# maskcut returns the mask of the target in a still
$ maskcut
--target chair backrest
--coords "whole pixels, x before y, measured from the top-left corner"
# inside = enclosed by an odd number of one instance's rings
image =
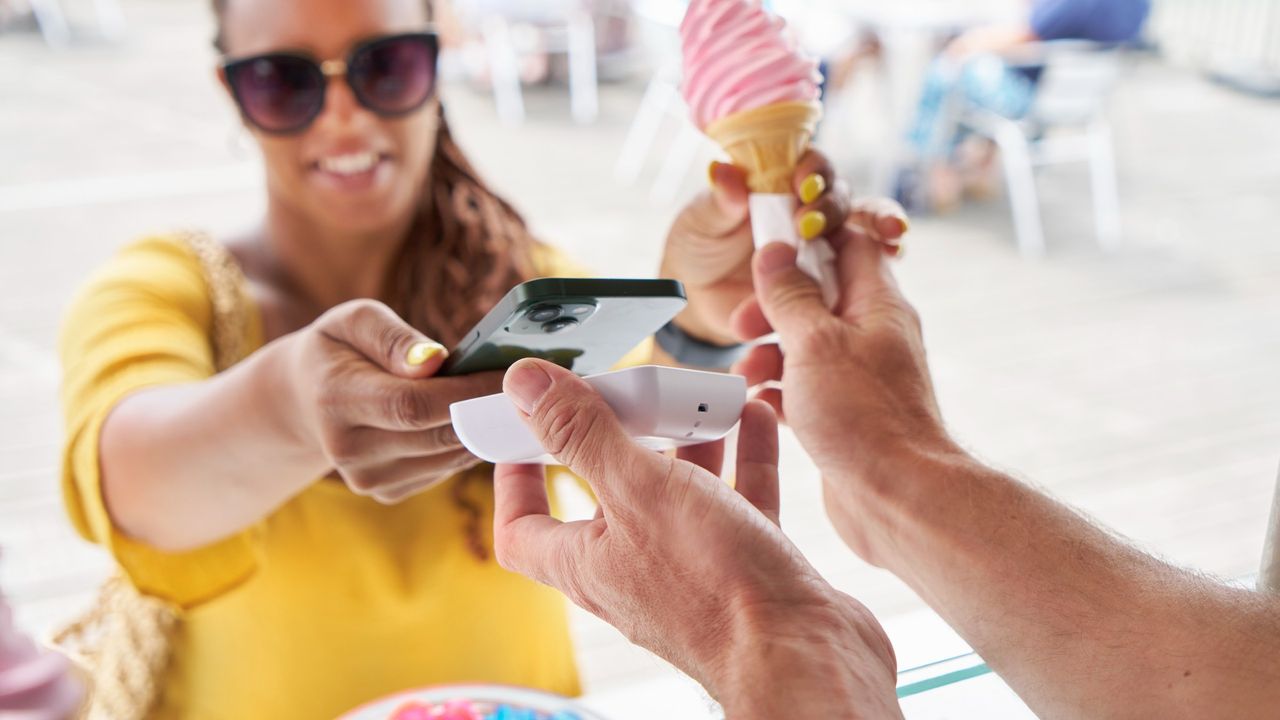
[[[1280,593],[1280,478],[1278,478],[1276,494],[1273,503],[1257,586],[1261,590],[1274,593]]]
[[[1118,81],[1121,68],[1121,54],[1119,50],[1087,42],[1068,41],[1043,44],[1043,70],[1029,117],[1042,124],[1053,126],[1087,124],[1104,111],[1108,96]]]

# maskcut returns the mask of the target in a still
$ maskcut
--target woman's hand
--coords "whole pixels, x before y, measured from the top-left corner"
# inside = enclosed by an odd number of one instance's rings
[[[752,296],[751,259],[755,249],[748,217],[748,190],[745,172],[731,164],[713,163],[710,170],[712,190],[699,195],[677,218],[667,241],[660,275],[682,281],[691,302],[675,321],[685,332],[714,344],[731,344],[742,339],[731,330],[730,316]],[[798,163],[792,183],[800,205],[794,216],[801,238],[829,237],[850,222],[884,244],[886,252],[894,256],[900,252],[901,239],[908,226],[904,210],[895,202],[878,197],[854,202],[845,183],[837,178],[829,160],[822,153],[810,150]]]
[[[371,300],[356,300],[334,307],[301,332],[292,349],[290,380],[292,404],[304,432],[299,441],[308,451],[321,453],[353,492],[387,503],[397,502],[481,462],[461,446],[451,424],[449,407],[452,403],[501,391],[502,374],[497,372],[454,377],[433,377],[447,356],[445,349],[407,324],[385,305]]]

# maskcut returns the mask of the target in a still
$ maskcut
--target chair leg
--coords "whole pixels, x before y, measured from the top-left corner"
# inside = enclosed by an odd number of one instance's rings
[[[1111,128],[1105,120],[1098,120],[1089,128],[1088,137],[1090,152],[1090,169],[1098,244],[1105,251],[1116,251],[1122,236],[1119,196]]]
[[[677,198],[684,180],[695,159],[703,140],[702,134],[688,122],[684,120],[651,190],[650,198],[663,205],[673,203]]]
[[[1034,171],[1027,139],[1020,129],[1012,122],[998,121],[994,139],[999,147],[1005,176],[1019,251],[1025,257],[1041,257],[1045,252],[1045,242],[1035,182]]]
[[[500,119],[507,125],[521,125],[525,118],[525,112],[520,81],[519,60],[511,37],[509,25],[503,17],[492,15],[485,20],[483,27],[483,35],[489,61],[496,109]]]
[[[596,43],[594,23],[589,12],[584,8],[573,13],[569,20],[568,37],[569,47],[568,51],[570,71],[570,91],[572,115],[577,122],[585,124],[593,122],[598,117],[598,89]]]
[[[648,86],[623,144],[615,169],[615,177],[621,182],[629,185],[635,182],[644,168],[645,161],[654,144],[663,122],[672,106],[678,99],[678,91],[661,70],[651,81]]]
[[[30,0],[30,5],[38,26],[45,41],[49,46],[57,48],[65,47],[70,44],[71,36],[70,29],[65,16],[62,10],[60,0]]]

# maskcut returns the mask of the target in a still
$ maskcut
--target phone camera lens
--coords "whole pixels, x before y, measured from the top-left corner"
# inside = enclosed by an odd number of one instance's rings
[[[547,334],[555,334],[563,332],[572,328],[579,324],[575,318],[569,317],[564,317],[544,323],[542,327],[543,332]]]
[[[533,308],[528,314],[528,318],[534,322],[543,323],[554,320],[559,317],[562,311],[562,307],[555,305],[544,305]]]

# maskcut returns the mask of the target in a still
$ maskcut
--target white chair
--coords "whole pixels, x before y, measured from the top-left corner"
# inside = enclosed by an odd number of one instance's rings
[[[689,113],[680,91],[681,66],[679,62],[672,61],[659,68],[649,83],[622,146],[615,168],[615,176],[619,182],[628,185],[636,184],[644,170],[647,159],[653,155],[664,129],[670,127],[670,145],[661,152],[661,161],[650,190],[650,199],[657,205],[670,204],[677,199],[685,179],[701,153],[710,149],[710,143],[689,118]]]
[[[658,156],[662,159],[649,192],[651,201],[659,205],[669,205],[677,199],[685,179],[701,154],[714,147],[693,123],[680,91],[682,76],[682,62],[678,29],[687,5],[686,0],[633,0],[632,10],[637,18],[650,24],[657,35],[652,39],[664,60],[659,64],[648,85],[622,145],[615,168],[615,177],[621,183],[631,185],[638,182],[650,157]],[[668,143],[658,150],[665,129]]]
[[[973,132],[994,141],[1000,150],[1019,250],[1025,257],[1043,256],[1046,247],[1035,181],[1035,168],[1047,165],[1076,162],[1089,162],[1098,246],[1107,251],[1116,249],[1121,237],[1120,211],[1111,127],[1106,116],[1107,100],[1118,79],[1121,66],[1121,52],[1082,41],[1055,41],[1022,48],[1011,62],[1044,67],[1032,106],[1024,118],[1013,120],[985,110],[963,109],[959,123]]]
[[[582,124],[596,120],[599,108],[595,26],[591,11],[585,0],[510,0],[502,2],[491,0],[471,0],[458,3],[458,9],[480,33],[489,65],[496,109],[503,122],[510,125],[519,125],[525,120],[525,111],[519,70],[521,49],[513,31],[519,25],[532,26],[545,35],[546,46],[538,49],[551,54],[564,54],[568,57],[571,107],[574,119]]]
[[[68,46],[72,40],[72,32],[60,0],[28,0],[30,8],[45,41],[51,47],[60,48]],[[95,11],[101,36],[108,39],[116,39],[123,35],[127,27],[123,12],[117,0],[94,0]]]

